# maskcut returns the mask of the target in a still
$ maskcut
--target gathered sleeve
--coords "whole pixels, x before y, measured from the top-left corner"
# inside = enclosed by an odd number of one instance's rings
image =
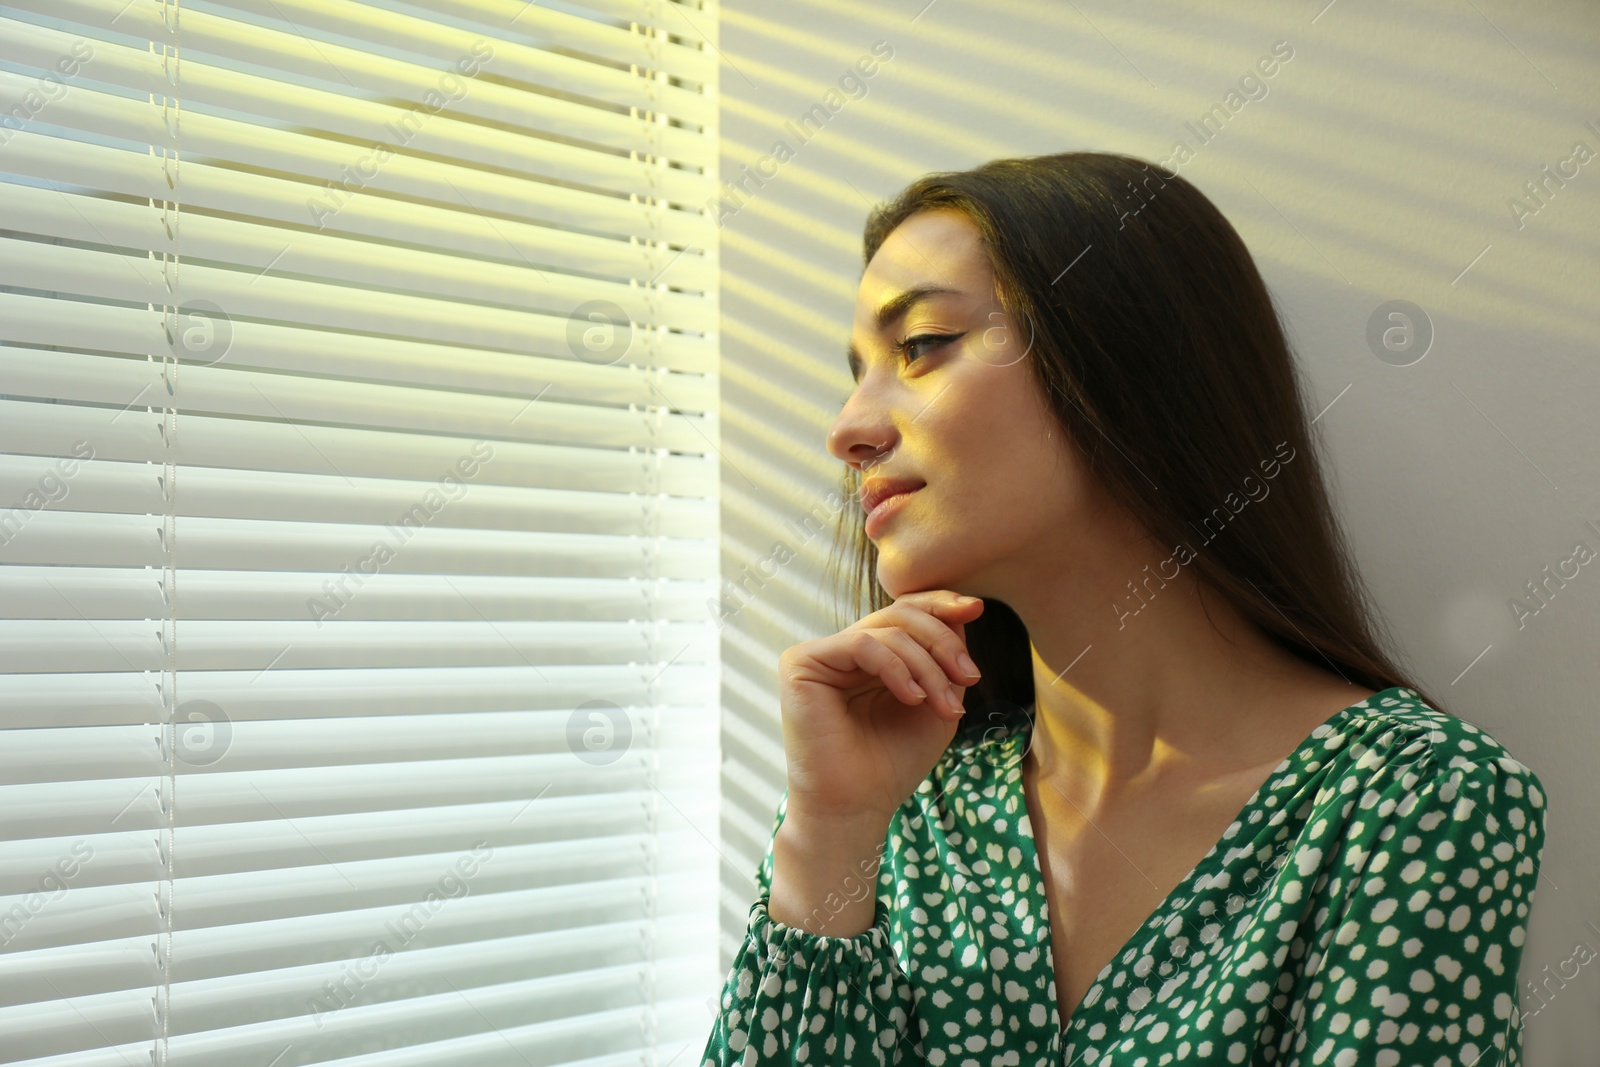
[[[757,873],[758,898],[750,908],[747,933],[736,954],[721,995],[719,1013],[702,1057],[702,1067],[751,1067],[780,1064],[873,1064],[882,1067],[919,1067],[924,1063],[911,986],[892,949],[886,900],[878,895],[873,926],[854,937],[836,937],[777,922],[768,915],[776,833],[786,814],[786,790],[776,810],[772,835]],[[870,870],[855,887],[840,887],[844,893],[877,892],[878,872]],[[827,914],[818,916],[818,926],[825,930]]]
[[[1306,975],[1312,979],[1295,1034],[1283,1047],[1289,1067],[1447,1067],[1514,1067],[1522,1061],[1519,970],[1544,842],[1545,793],[1534,771],[1506,755],[1470,762],[1457,755],[1448,766],[1429,760],[1380,768],[1355,801],[1341,863],[1332,867],[1338,879],[1319,959],[1308,959]]]

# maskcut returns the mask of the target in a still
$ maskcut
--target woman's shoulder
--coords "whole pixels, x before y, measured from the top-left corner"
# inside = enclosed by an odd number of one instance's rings
[[[1364,783],[1374,787],[1380,782],[1417,789],[1445,779],[1491,789],[1496,799],[1508,797],[1540,810],[1545,804],[1545,790],[1535,770],[1518,759],[1488,728],[1468,718],[1431,707],[1414,689],[1392,686],[1347,709],[1324,733],[1320,749],[1313,745],[1312,760],[1326,763],[1324,788],[1344,792]]]

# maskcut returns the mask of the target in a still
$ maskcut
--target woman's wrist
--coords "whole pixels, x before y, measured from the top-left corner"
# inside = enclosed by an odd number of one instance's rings
[[[773,854],[773,875],[768,907],[769,917],[777,922],[823,936],[855,937],[873,926],[876,910],[876,886],[889,820],[870,818],[823,822],[794,817],[790,812],[775,834]]]

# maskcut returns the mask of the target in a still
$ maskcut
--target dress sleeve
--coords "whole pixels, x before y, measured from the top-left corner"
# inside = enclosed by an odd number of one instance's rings
[[[775,837],[786,813],[786,790],[775,814],[772,836],[757,872],[758,898],[751,907],[747,934],[736,954],[721,995],[720,1011],[702,1057],[702,1067],[848,1063],[900,1067],[919,1067],[924,1063],[911,986],[892,950],[885,899],[878,895],[873,927],[853,937],[833,937],[777,922],[768,915]],[[868,891],[876,892],[876,873],[862,880]]]
[[[1308,994],[1292,1021],[1302,1028],[1286,1048],[1289,1067],[1414,1067],[1512,1067],[1522,1062],[1519,971],[1544,841],[1545,793],[1534,771],[1506,755],[1470,763],[1458,757],[1448,768],[1433,762],[1381,770],[1356,803],[1342,865],[1333,867],[1342,883],[1331,894],[1337,914],[1328,918],[1317,957],[1307,962]]]

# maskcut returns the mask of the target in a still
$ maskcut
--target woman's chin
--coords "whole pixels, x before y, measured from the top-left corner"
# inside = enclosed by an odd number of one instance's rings
[[[910,593],[943,589],[956,589],[961,580],[961,568],[933,567],[926,558],[910,559],[887,544],[880,547],[877,569],[877,581],[891,597],[898,598]]]

